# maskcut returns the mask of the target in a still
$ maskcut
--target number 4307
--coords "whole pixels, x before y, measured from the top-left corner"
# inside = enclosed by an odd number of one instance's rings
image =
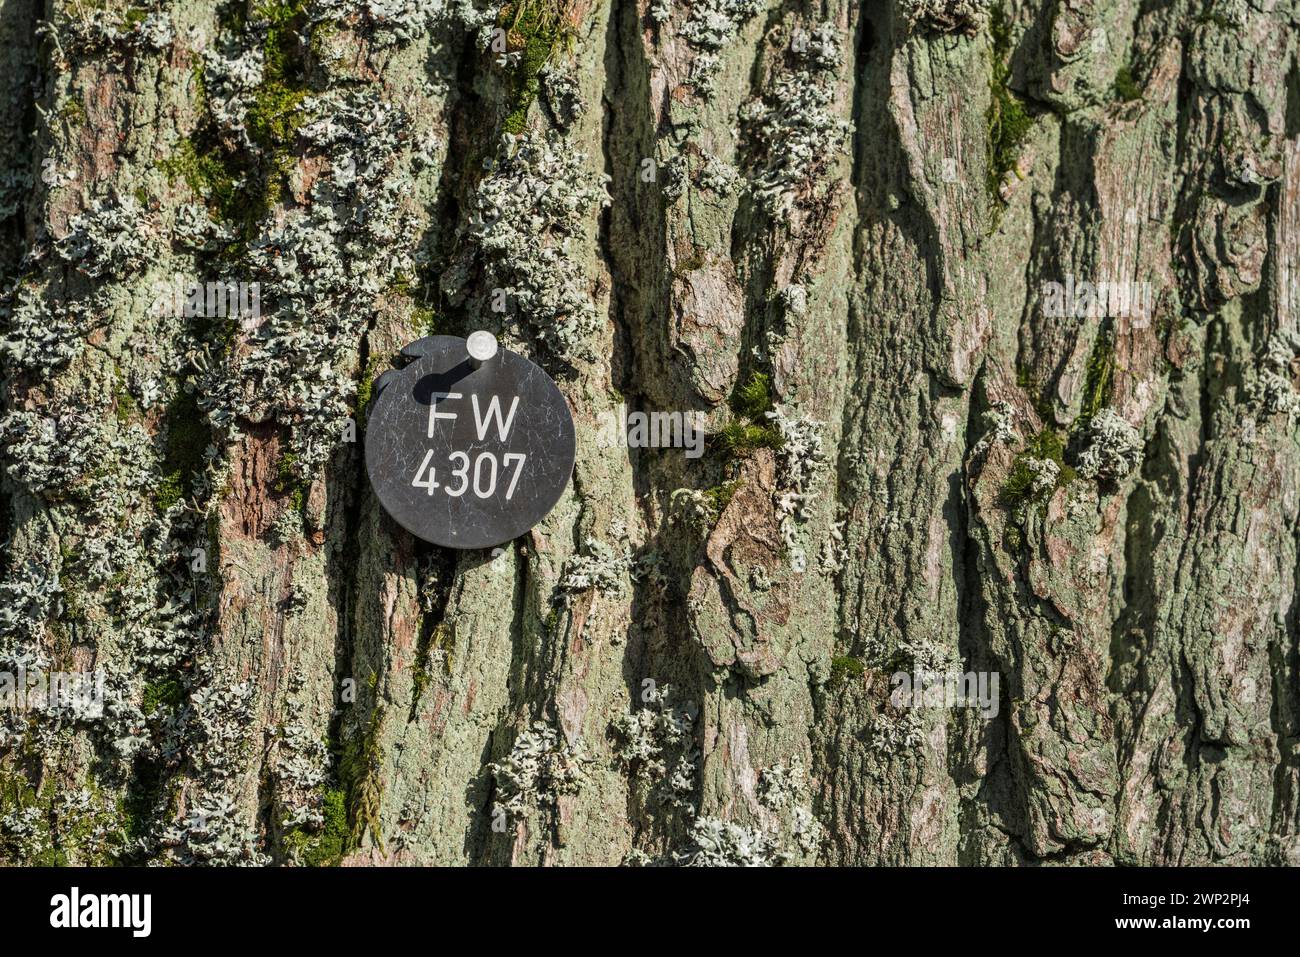
[[[469,455],[462,451],[453,452],[449,457],[454,466],[459,460],[459,466],[452,469],[452,478],[459,481],[458,486],[442,485],[436,480],[436,469],[429,466],[435,450],[429,449],[411,483],[413,487],[426,489],[427,495],[432,495],[435,489],[443,488],[448,496],[459,497],[472,487],[475,495],[480,498],[489,498],[496,492],[499,468],[496,455],[491,452],[480,452],[473,464],[471,481],[471,464]],[[522,453],[505,453],[502,457],[501,469],[508,470],[515,464],[505,495],[506,500],[510,500],[514,494],[527,456]]]

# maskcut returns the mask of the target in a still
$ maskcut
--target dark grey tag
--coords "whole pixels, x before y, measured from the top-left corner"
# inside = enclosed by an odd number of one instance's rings
[[[533,527],[554,507],[571,477],[575,456],[575,429],[565,398],[550,377],[531,361],[501,348],[484,332],[470,338],[482,359],[470,359],[465,339],[448,336],[427,336],[402,351],[417,357],[408,367],[382,375],[366,428],[366,462],[370,480],[382,505],[399,524],[417,536],[436,545],[465,549],[492,547],[510,541]]]

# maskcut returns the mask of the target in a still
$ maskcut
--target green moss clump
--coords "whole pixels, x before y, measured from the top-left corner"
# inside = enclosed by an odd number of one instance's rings
[[[284,844],[298,863],[304,866],[315,867],[337,866],[348,849],[349,830],[345,791],[341,788],[326,788],[322,797],[323,825],[317,833],[311,834],[298,828],[285,835]]]
[[[140,410],[137,402],[124,385],[119,382],[114,394],[114,414],[119,425],[125,427],[140,416]]]
[[[1131,68],[1128,64],[1124,64],[1118,69],[1112,85],[1113,92],[1117,100],[1125,102],[1135,101],[1141,99],[1141,90],[1133,75]]]
[[[511,90],[503,130],[513,135],[521,134],[525,127],[528,110],[540,92],[540,73],[557,49],[570,49],[575,35],[563,0],[515,0],[502,8],[498,22],[507,28],[507,47],[522,53],[510,77]]]
[[[717,438],[718,445],[726,452],[733,455],[745,455],[759,448],[779,449],[784,441],[779,429],[766,418],[766,413],[772,409],[770,378],[765,373],[755,372],[742,385],[737,386],[729,405],[737,417],[724,426]]]
[[[143,691],[141,709],[147,715],[151,715],[161,707],[174,708],[180,704],[183,698],[183,688],[180,682],[174,679],[165,679],[147,683]]]
[[[273,150],[290,143],[302,121],[299,109],[308,92],[303,89],[295,89],[281,82],[267,82],[257,89],[254,101],[247,112],[247,124],[251,138],[260,145]]]
[[[1093,417],[1107,405],[1110,399],[1113,383],[1115,364],[1114,340],[1110,333],[1101,333],[1095,342],[1089,357],[1086,374],[1084,394],[1079,417],[1074,424],[1074,432],[1086,431]]]
[[[1076,476],[1076,470],[1064,462],[1064,443],[1061,437],[1054,429],[1045,428],[1032,439],[1024,450],[1016,456],[1009,475],[1001,491],[1001,497],[1004,504],[1017,505],[1030,501],[1045,502],[1056,489],[1070,484]],[[1059,470],[1057,480],[1054,486],[1035,495],[1033,488],[1037,475],[1031,465],[1031,460],[1049,460],[1055,463]]]
[[[419,704],[431,676],[428,667],[430,656],[435,651],[443,651],[443,667],[445,675],[450,676],[452,672],[454,644],[451,628],[446,622],[440,622],[425,634],[422,635],[417,647],[416,660],[413,672],[413,686],[411,712],[413,721],[418,712]]]
[[[762,426],[746,422],[733,421],[727,424],[719,434],[719,445],[725,451],[734,455],[746,455],[760,448],[779,449],[783,443],[782,435],[775,426]]]
[[[238,218],[241,199],[237,172],[228,166],[218,150],[201,145],[191,138],[181,141],[173,155],[161,161],[159,166],[171,182],[181,178],[224,222]]]
[[[831,667],[830,682],[832,686],[839,687],[851,680],[862,677],[865,672],[865,665],[859,658],[851,656],[837,656],[831,659]]]
[[[721,515],[742,483],[738,480],[721,484],[705,490],[703,494],[717,515]]]
[[[156,505],[164,510],[179,502],[189,491],[192,478],[203,470],[205,452],[210,440],[205,418],[198,407],[196,397],[183,389],[169,404],[164,416],[166,443],[161,475],[155,494]]]
[[[378,738],[384,715],[382,706],[376,708],[369,727],[363,732],[344,743],[340,764],[340,776],[346,790],[348,811],[348,847],[358,847],[365,832],[369,830],[379,849],[383,850],[382,834],[379,823],[379,813],[382,796],[382,782],[379,773],[381,763]]]
[[[273,485],[274,490],[280,493],[289,495],[291,508],[300,514],[305,506],[308,489],[308,485],[298,476],[296,468],[299,458],[297,454],[288,451],[282,455],[277,465],[277,477]]]
[[[731,407],[736,414],[751,419],[759,419],[772,409],[770,377],[764,373],[754,372],[743,385],[738,386],[732,398]]]
[[[412,313],[412,323],[421,336],[430,336],[439,334],[440,316],[435,308],[428,306],[416,306]]]
[[[994,9],[990,23],[990,31],[992,39],[990,88],[991,100],[986,117],[988,130],[987,153],[987,185],[991,197],[1000,201],[1000,189],[1006,174],[1015,169],[1021,146],[1034,123],[1022,103],[1009,88],[1010,73],[1011,31],[1001,7]]]
[[[368,407],[373,397],[375,379],[383,363],[380,358],[372,357],[365,366],[358,381],[356,396],[356,412],[359,425],[364,426]]]
[[[70,126],[79,126],[84,124],[87,118],[83,100],[79,97],[75,95],[69,97],[58,113]]]

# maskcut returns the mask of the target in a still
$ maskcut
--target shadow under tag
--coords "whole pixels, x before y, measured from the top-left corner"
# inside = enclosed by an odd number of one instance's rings
[[[488,333],[475,333],[469,340],[450,336],[426,336],[401,351],[415,359],[405,368],[385,373],[376,383],[376,396],[365,429],[365,458],[370,481],[383,507],[399,524],[418,537],[436,545],[464,549],[488,548],[511,541],[541,521],[553,509],[571,478],[575,457],[575,429],[567,402],[554,381],[534,363],[497,345]]]

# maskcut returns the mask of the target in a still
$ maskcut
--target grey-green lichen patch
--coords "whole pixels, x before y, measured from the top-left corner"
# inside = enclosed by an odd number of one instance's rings
[[[753,867],[775,866],[779,861],[776,838],[759,828],[721,820],[714,817],[704,816],[695,820],[691,826],[687,848],[675,854],[673,863],[683,866],[716,867],[738,866]]]
[[[127,195],[119,198],[98,200],[86,212],[75,215],[69,220],[67,233],[54,244],[55,252],[89,278],[123,277],[142,269],[151,256],[156,244],[159,228],[134,196]]]
[[[695,793],[699,754],[694,742],[694,732],[699,707],[692,702],[674,703],[675,693],[670,685],[646,688],[642,695],[643,708],[618,717],[610,724],[617,741],[616,756],[644,790],[647,797],[694,815],[692,799]]]
[[[106,9],[102,6],[56,6],[54,18],[37,26],[37,34],[52,37],[64,55],[71,53],[100,56],[120,60],[129,54],[144,51],[160,52],[169,48],[175,40],[175,28],[168,13],[161,10],[148,10],[142,7],[131,7],[122,11]]]
[[[1269,340],[1259,368],[1256,382],[1252,384],[1253,393],[1267,415],[1282,415],[1292,422],[1300,417],[1300,391],[1296,384],[1296,372],[1297,360],[1300,356],[1300,334],[1293,332],[1289,334],[1275,333]]]
[[[662,862],[683,866],[777,866],[814,862],[824,840],[824,829],[812,812],[810,782],[803,761],[796,757],[788,763],[775,764],[762,772],[756,788],[761,824],[751,825],[702,815],[692,822],[685,847],[673,852]],[[636,863],[655,863],[640,858]]]
[[[441,280],[443,292],[454,305],[465,307],[475,324],[494,329],[515,344],[536,344],[542,355],[566,364],[593,359],[592,338],[599,321],[581,263],[571,253],[587,230],[588,216],[609,203],[604,176],[591,171],[585,154],[567,147],[562,139],[527,130],[519,137],[503,136],[493,165],[477,189],[467,227],[462,230],[463,250]],[[504,295],[505,317],[492,312],[492,303]]]
[[[734,40],[742,27],[765,8],[764,0],[701,0],[691,5],[689,17],[678,32],[698,53],[691,68],[691,81],[702,96],[709,98],[714,94],[718,71],[720,67],[720,52]],[[668,20],[665,10],[656,19]]]
[[[768,415],[782,438],[777,453],[776,487],[774,499],[780,522],[782,540],[790,554],[791,564],[795,571],[803,571],[807,565],[803,543],[796,529],[812,515],[812,506],[825,479],[826,458],[822,438],[824,423],[798,414],[779,403]]]
[[[1135,471],[1140,463],[1143,452],[1143,443],[1140,433],[1112,409],[1106,408],[1092,417],[1089,428],[1088,444],[1079,457],[1077,469],[1079,475],[1086,478],[1113,480],[1121,479]]]
[[[86,337],[105,322],[104,305],[93,299],[66,298],[53,289],[18,279],[0,298],[0,320],[4,322],[5,335],[0,340],[0,355],[12,368],[30,371],[42,378],[49,378],[57,370],[77,358],[85,347]]]
[[[941,34],[960,33],[973,36],[986,24],[993,0],[904,0],[900,5],[903,15],[913,29]]]
[[[571,557],[566,563],[560,587],[563,591],[578,592],[594,589],[607,593],[616,593],[622,586],[633,567],[633,557],[624,542],[621,551],[597,539],[587,539],[582,552]]]
[[[491,763],[486,767],[494,782],[493,816],[498,819],[519,819],[538,809],[553,809],[560,796],[577,792],[587,778],[587,766],[591,761],[580,742],[570,743],[551,725],[543,721],[535,721],[518,733],[508,755],[500,761]]]
[[[231,784],[241,773],[253,750],[249,734],[254,705],[254,689],[247,682],[229,683],[216,676],[191,695],[191,734],[193,767],[189,777],[185,811],[174,818],[159,840],[166,856],[178,863],[248,866],[268,863],[256,823],[244,805],[231,792]]]
[[[403,201],[404,181],[397,171],[406,116],[367,91],[330,92],[303,101],[304,122],[298,131],[303,140],[331,157],[330,169],[314,183],[310,210],[290,212],[281,224],[249,245],[247,265],[270,292],[273,310],[233,369],[218,369],[203,390],[203,404],[215,426],[237,430],[241,420],[256,422],[272,417],[290,426],[290,448],[295,476],[309,478],[345,439],[354,388],[351,371],[356,339],[371,314],[367,307],[391,278],[413,269],[413,223]]]
[[[295,828],[318,830],[326,823],[326,795],[323,788],[329,780],[330,757],[326,744],[302,724],[294,723],[279,729],[275,741],[275,756],[272,768],[277,808],[280,814],[278,825],[287,830]]]
[[[779,74],[763,95],[748,102],[740,113],[749,141],[747,160],[750,190],[770,218],[785,223],[796,205],[815,205],[822,203],[834,187],[825,176],[847,143],[853,127],[831,108],[835,94],[835,75],[840,62],[839,35],[834,24],[822,23],[790,54],[793,68]]]

